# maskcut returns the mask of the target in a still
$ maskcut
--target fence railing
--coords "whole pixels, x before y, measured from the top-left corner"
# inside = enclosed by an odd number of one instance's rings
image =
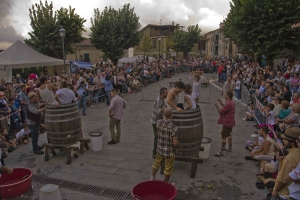
[[[255,97],[254,98],[253,107],[254,113],[254,117],[256,120],[258,124],[267,124],[266,121],[267,123],[266,119],[266,115],[264,113],[264,107],[260,101]]]
[[[245,85],[242,85],[241,90],[241,96],[242,100],[246,105],[246,107],[250,104],[251,98],[250,92],[249,91]]]

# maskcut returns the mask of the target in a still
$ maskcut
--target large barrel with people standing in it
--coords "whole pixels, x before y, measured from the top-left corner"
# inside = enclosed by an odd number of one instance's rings
[[[186,158],[197,157],[199,156],[199,152],[201,148],[201,144],[203,136],[203,123],[200,106],[199,108],[198,104],[196,109],[186,110],[184,110],[182,114],[178,112],[179,111],[173,110],[173,120],[172,118],[173,123],[177,126],[178,132],[178,136],[179,146],[177,149],[176,158]]]
[[[45,120],[45,124],[49,141],[52,145],[59,146],[66,146],[71,145],[76,143],[80,140],[81,136],[81,117],[79,112],[77,103],[73,103],[69,104],[65,104],[58,107],[50,105],[46,105]]]

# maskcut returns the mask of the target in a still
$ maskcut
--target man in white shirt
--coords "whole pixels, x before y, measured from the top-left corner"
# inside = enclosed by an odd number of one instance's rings
[[[69,104],[73,102],[75,102],[77,101],[79,97],[77,98],[75,97],[75,93],[71,90],[69,89],[66,81],[63,81],[61,85],[62,87],[62,88],[56,91],[55,97],[56,101],[60,103],[61,105],[64,104]]]
[[[277,75],[274,79],[274,86],[276,86],[278,92],[279,90],[280,92],[281,87],[285,86],[286,79],[285,81],[285,79],[282,75],[281,71],[277,71]]]
[[[101,90],[102,83],[102,79],[100,71],[95,78],[94,77],[93,82],[96,86],[97,90],[95,92],[95,103],[98,103],[99,102],[99,98],[102,88]]]

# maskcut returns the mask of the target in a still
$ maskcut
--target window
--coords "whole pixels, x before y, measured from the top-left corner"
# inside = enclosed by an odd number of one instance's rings
[[[153,40],[153,49],[156,49],[156,40]]]
[[[84,53],[84,62],[90,62],[89,53]]]

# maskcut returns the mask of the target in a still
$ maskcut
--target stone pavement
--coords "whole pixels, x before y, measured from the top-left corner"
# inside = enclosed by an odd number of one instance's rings
[[[49,162],[44,162],[44,155],[33,155],[30,144],[19,148],[8,156],[5,165],[15,167],[25,167],[31,169],[35,174],[87,184],[128,191],[136,184],[149,179],[151,175],[153,136],[152,126],[150,122],[153,102],[159,95],[160,86],[169,88],[169,82],[181,78],[185,82],[189,81],[188,74],[180,74],[168,79],[164,79],[145,88],[140,92],[126,95],[124,98],[128,103],[122,123],[122,129],[121,142],[115,145],[106,145],[110,138],[108,127],[108,106],[104,103],[100,103],[94,108],[88,108],[86,117],[82,117],[83,134],[87,137],[90,131],[99,131],[103,133],[103,148],[100,152],[87,151],[83,154],[79,154],[79,158],[73,159],[71,165],[66,165],[66,155],[60,151],[54,159],[51,154]],[[218,115],[214,105],[200,104],[204,125],[204,136],[212,139],[210,157],[198,166],[196,178],[190,179],[190,163],[175,162],[174,171],[171,177],[178,191],[177,200],[209,200],[221,198],[223,200],[252,200],[261,199],[266,196],[267,190],[257,190],[255,186],[256,179],[255,175],[260,171],[254,162],[244,160],[244,156],[248,154],[244,147],[246,142],[255,130],[251,124],[246,127],[246,122],[241,120],[244,113],[245,107],[237,103],[236,118],[236,126],[233,132],[233,152],[226,152],[224,157],[214,157],[213,154],[219,149],[221,141],[220,134],[221,126],[217,124]],[[206,74],[213,82],[208,88],[202,88],[200,101],[209,101],[213,102],[220,98],[222,84],[218,83],[216,74]],[[61,189],[63,199],[110,199],[89,194],[76,192],[71,190]],[[33,193],[19,199],[37,199],[39,185],[35,183]],[[40,134],[40,144],[46,142],[46,134]],[[158,174],[157,179],[163,180],[163,175]],[[183,94],[180,94],[180,101],[183,101]],[[145,101],[140,101],[144,95]],[[214,188],[207,188],[211,184]]]

